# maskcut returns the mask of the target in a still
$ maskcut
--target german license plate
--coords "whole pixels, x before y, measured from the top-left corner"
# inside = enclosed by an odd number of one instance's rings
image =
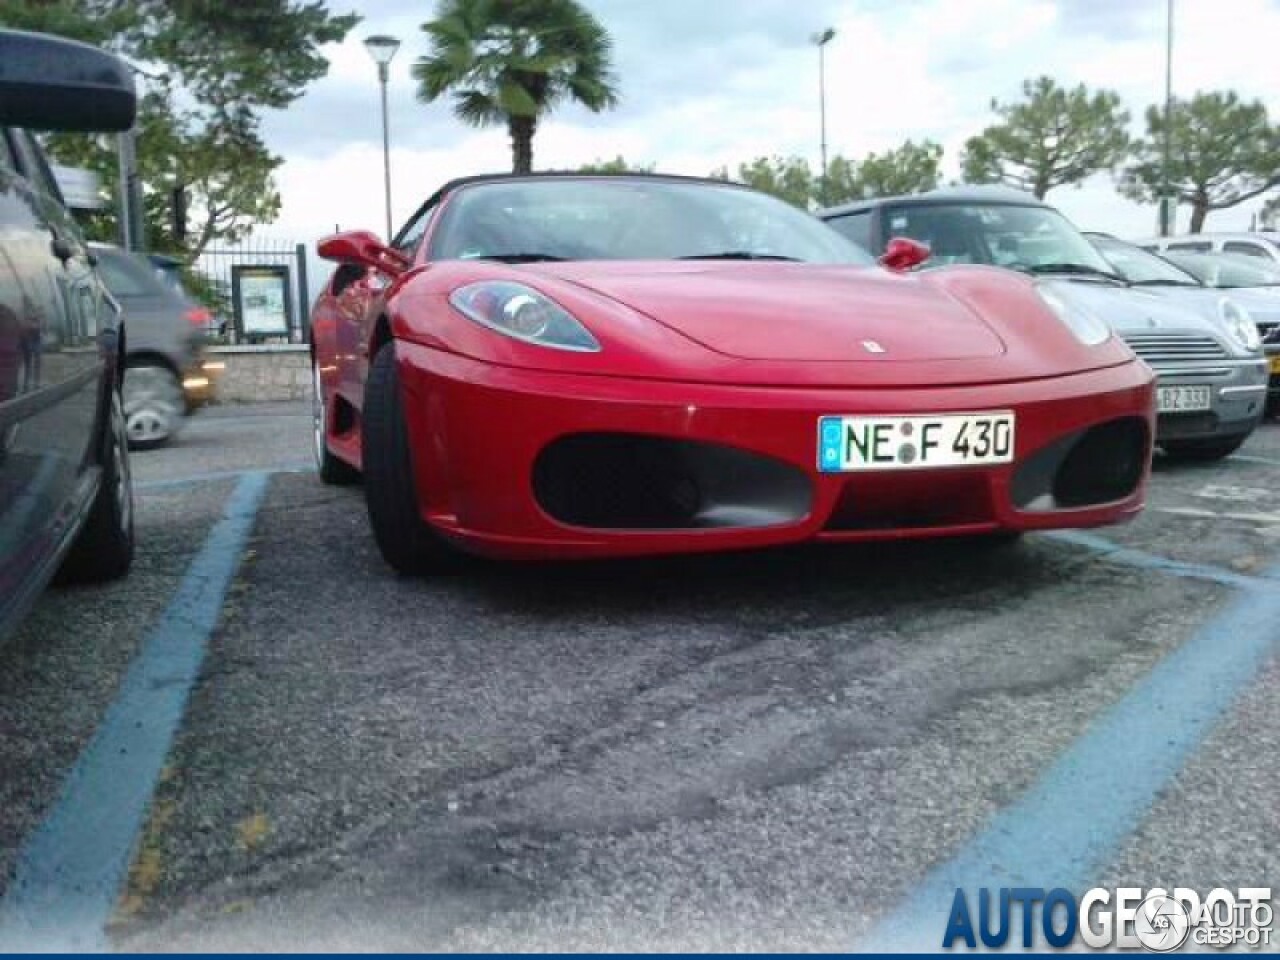
[[[1157,386],[1157,410],[1161,413],[1171,413],[1207,410],[1211,408],[1211,388],[1207,386]]]
[[[940,468],[1010,463],[1014,459],[1015,415],[1012,411],[994,411],[988,413],[911,416],[822,416],[818,424],[818,461],[821,472],[850,472]]]

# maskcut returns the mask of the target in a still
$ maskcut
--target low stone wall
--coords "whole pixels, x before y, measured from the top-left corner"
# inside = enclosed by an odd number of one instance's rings
[[[309,348],[304,344],[214,347],[207,350],[207,360],[225,363],[225,369],[217,375],[216,403],[251,403],[308,399],[310,395],[311,374]]]

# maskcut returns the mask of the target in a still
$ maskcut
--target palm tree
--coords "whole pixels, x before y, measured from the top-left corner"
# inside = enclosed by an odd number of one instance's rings
[[[440,0],[435,19],[421,25],[431,42],[429,55],[418,58],[411,69],[418,82],[418,99],[427,104],[450,92],[456,117],[477,128],[506,122],[511,140],[514,173],[526,173],[532,170],[532,142],[539,120],[563,100],[575,100],[595,113],[616,105],[618,97],[611,61],[613,42],[604,27],[575,0]]]

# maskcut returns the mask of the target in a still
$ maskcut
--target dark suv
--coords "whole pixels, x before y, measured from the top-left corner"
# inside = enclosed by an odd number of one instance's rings
[[[105,292],[77,227],[67,211],[40,145],[28,130],[121,131],[132,126],[136,104],[132,73],[119,59],[82,44],[31,33],[0,31],[0,636],[5,635],[59,568],[67,579],[105,579],[125,574],[133,556],[133,511],[126,431],[120,392],[126,337],[119,305]]]

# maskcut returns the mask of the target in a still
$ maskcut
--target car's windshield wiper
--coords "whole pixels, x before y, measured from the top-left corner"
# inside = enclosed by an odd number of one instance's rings
[[[486,254],[475,259],[495,260],[506,263],[562,262],[566,261],[568,258],[551,254],[538,252],[513,252],[509,253]]]
[[[744,250],[725,251],[681,256],[674,259],[681,260],[754,260],[800,262],[799,258],[782,255],[755,252]]]
[[[1024,268],[1028,272],[1034,274],[1071,274],[1104,278],[1124,283],[1124,278],[1115,273],[1100,269],[1087,264],[1073,263],[1044,263],[1028,265]]]
[[[1189,287],[1199,287],[1203,285],[1189,280],[1163,279],[1147,279],[1145,280],[1136,280],[1130,281],[1132,286],[1166,286]]]

